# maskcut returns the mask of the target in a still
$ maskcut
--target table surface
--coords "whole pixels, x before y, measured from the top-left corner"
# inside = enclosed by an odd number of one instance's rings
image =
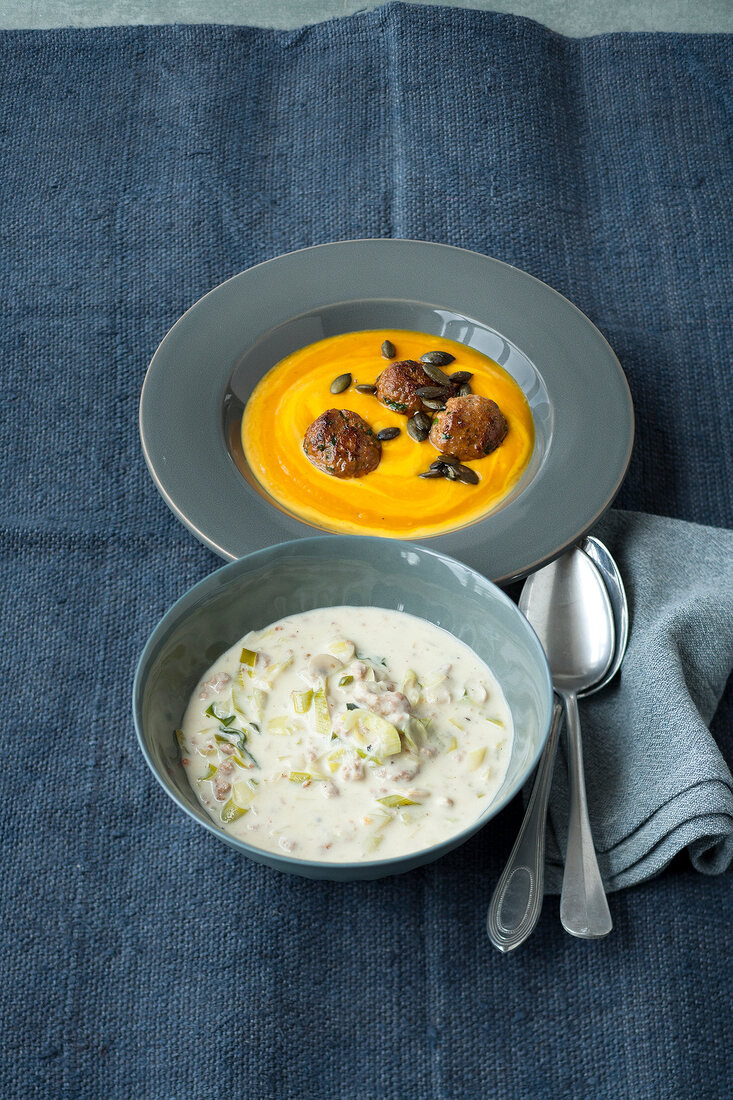
[[[218,23],[279,28],[290,28],[377,7],[383,0],[146,0],[111,0],[103,4],[90,0],[5,0],[0,6],[0,28],[42,28],[73,26],[185,23]],[[696,33],[733,32],[733,3],[729,0],[702,0],[694,4],[687,0],[608,0],[590,5],[584,0],[453,0],[448,6],[510,13],[534,19],[563,34],[575,36],[584,36],[615,31],[674,31]]]

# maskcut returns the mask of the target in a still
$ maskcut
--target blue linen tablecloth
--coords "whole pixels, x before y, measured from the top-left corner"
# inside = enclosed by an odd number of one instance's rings
[[[240,858],[182,817],[149,775],[135,742],[128,702],[133,665],[150,629],[175,598],[219,563],[171,517],[147,475],[137,439],[137,402],[147,362],[165,331],[188,305],[225,277],[285,250],[352,236],[411,236],[473,248],[523,267],[571,298],[604,331],[628,374],[639,422],[636,447],[618,505],[719,527],[733,525],[731,337],[731,38],[724,36],[612,35],[575,42],[512,16],[391,5],[369,14],[288,33],[208,26],[2,33],[0,37],[2,452],[3,699],[2,1096],[59,1100],[91,1098],[329,1100],[506,1098],[727,1097],[733,1075],[729,937],[731,876],[700,876],[682,855],[660,877],[613,896],[614,933],[595,945],[566,937],[551,897],[534,938],[511,958],[493,953],[483,932],[486,905],[521,818],[519,801],[451,857],[396,880],[344,886],[289,878]],[[726,760],[733,759],[733,694],[729,686],[710,728]]]

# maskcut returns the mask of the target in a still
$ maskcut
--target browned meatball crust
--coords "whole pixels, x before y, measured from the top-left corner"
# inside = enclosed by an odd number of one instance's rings
[[[303,446],[307,456],[316,467],[324,472],[343,479],[360,477],[376,469],[381,459],[381,444],[369,424],[356,413],[350,410],[329,409],[320,415],[306,430]]]
[[[480,395],[473,394],[447,399],[445,411],[438,413],[433,422],[429,437],[432,444],[439,452],[455,454],[462,461],[481,458],[495,450],[507,435],[508,426],[505,417],[495,402]]]
[[[403,360],[391,364],[383,370],[377,380],[377,398],[386,407],[408,416],[424,409],[422,402],[415,392],[418,388],[435,385],[434,381],[426,374],[421,363],[411,360]]]

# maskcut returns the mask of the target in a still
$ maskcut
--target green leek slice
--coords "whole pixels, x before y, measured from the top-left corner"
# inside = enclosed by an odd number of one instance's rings
[[[311,774],[304,772],[299,772],[291,771],[288,776],[290,782],[302,784],[312,779]]]
[[[310,710],[312,703],[314,694],[312,690],[298,691],[293,690],[291,694],[294,709],[297,714],[305,714]]]
[[[316,690],[314,694],[315,722],[316,732],[324,736],[333,736],[332,731],[332,727],[328,702],[324,686],[320,686]]]
[[[338,687],[343,687],[353,682],[354,678],[353,675],[345,675],[340,678],[338,682]]]
[[[206,773],[198,778],[198,782],[201,782],[213,779],[216,774],[218,770],[218,766],[210,763]]]
[[[223,823],[231,823],[247,813],[247,808],[242,807],[237,805],[231,797],[223,807],[221,813],[221,819]]]
[[[254,675],[254,671],[258,655],[256,651],[251,650],[246,647],[243,647],[240,656],[240,663],[242,668],[239,672],[247,671],[247,675],[251,677]]]
[[[391,794],[378,799],[377,800],[379,803],[389,808],[393,808],[420,804],[418,801],[411,799],[406,796],[397,794]]]

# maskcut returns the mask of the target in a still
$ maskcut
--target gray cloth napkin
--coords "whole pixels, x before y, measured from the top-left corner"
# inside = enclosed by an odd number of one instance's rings
[[[619,565],[629,597],[631,624],[628,649],[620,674],[604,691],[579,702],[590,820],[605,887],[611,891],[633,885],[659,873],[685,847],[695,869],[711,875],[725,871],[733,858],[733,778],[722,752],[731,753],[732,731],[722,730],[720,746],[708,729],[733,665],[733,531],[706,527],[659,516],[616,510],[609,512],[592,532],[606,544]],[[550,802],[547,855],[546,891],[559,892],[562,879],[562,859],[567,837],[568,797],[566,745],[561,737]]]

